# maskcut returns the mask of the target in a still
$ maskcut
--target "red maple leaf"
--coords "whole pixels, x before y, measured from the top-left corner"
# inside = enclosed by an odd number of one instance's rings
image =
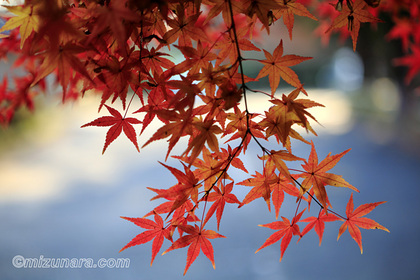
[[[398,66],[405,66],[409,67],[409,69],[404,80],[407,85],[412,81],[416,74],[420,72],[420,47],[412,44],[411,48],[412,50],[412,54],[404,56],[405,57],[398,58],[394,60],[394,64]]]
[[[164,164],[160,162],[163,166],[167,168],[176,178],[179,182],[177,184],[168,189],[161,189],[161,190],[149,188],[159,194],[151,199],[165,198],[169,200],[173,200],[172,206],[168,216],[175,210],[185,203],[185,202],[191,198],[197,204],[198,196],[198,189],[202,186],[198,182],[198,180],[194,173],[186,166],[183,164],[185,173],[177,169],[170,166]]]
[[[325,222],[330,222],[334,221],[341,220],[340,218],[333,214],[331,214],[327,215],[324,208],[319,214],[318,217],[314,217],[314,216],[306,218],[300,221],[301,222],[306,222],[310,223],[302,230],[302,236],[303,236],[307,233],[314,228],[319,237],[319,245],[321,246],[322,239],[325,227]]]
[[[126,26],[127,22],[135,22],[140,18],[133,11],[127,8],[127,0],[121,0],[119,1],[105,1],[107,5],[102,5],[90,3],[88,7],[96,21],[90,35],[88,42],[94,38],[110,30],[118,43],[123,52],[126,52],[126,42],[128,38],[127,30],[128,28]]]
[[[188,270],[190,266],[195,260],[199,254],[201,250],[212,263],[214,269],[215,268],[213,247],[208,239],[225,238],[225,236],[219,234],[212,230],[207,230],[199,228],[196,224],[193,228],[193,226],[189,225],[178,225],[185,233],[188,233],[188,235],[183,236],[174,242],[162,255],[167,253],[170,251],[188,246],[187,260],[186,265],[184,272],[184,276]]]
[[[267,238],[263,245],[254,253],[256,253],[262,249],[273,244],[282,239],[281,244],[281,252],[280,261],[281,261],[285,251],[287,248],[294,234],[295,235],[301,235],[299,227],[296,223],[298,222],[304,211],[304,210],[294,217],[291,223],[288,218],[282,217],[282,221],[276,221],[268,224],[260,225],[258,226],[270,228],[277,231]]]
[[[251,176],[254,178],[250,178],[236,184],[238,185],[251,186],[253,187],[247,194],[242,202],[239,207],[241,207],[260,197],[263,197],[267,204],[269,211],[271,211],[270,201],[272,189],[272,186],[277,183],[280,179],[274,172],[276,167],[271,161],[267,161],[264,170],[263,174],[256,171],[254,175]]]
[[[152,265],[154,260],[162,245],[165,238],[172,241],[172,237],[169,229],[164,227],[163,219],[159,215],[155,214],[154,217],[154,221],[148,219],[142,218],[138,218],[120,217],[124,219],[132,222],[138,226],[148,230],[139,234],[135,237],[118,252],[120,252],[130,247],[137,245],[143,244],[153,240],[152,249],[152,254],[151,261],[150,265]]]
[[[44,57],[42,64],[39,67],[36,77],[33,82],[33,84],[36,84],[56,69],[57,69],[58,73],[58,77],[65,93],[71,78],[72,70],[76,71],[82,75],[91,82],[90,76],[85,67],[81,61],[76,55],[83,52],[86,50],[82,46],[76,45],[72,43],[66,43],[66,44],[53,47],[43,53],[39,55]]]
[[[226,185],[221,184],[221,190],[216,186],[213,187],[214,192],[210,193],[206,201],[214,201],[212,205],[209,209],[207,213],[206,217],[203,223],[204,226],[207,222],[216,211],[217,225],[217,230],[219,230],[220,223],[222,215],[223,215],[224,207],[226,203],[235,203],[240,204],[240,202],[235,195],[231,193],[233,186],[233,182]]]
[[[113,116],[106,116],[98,118],[95,120],[80,127],[95,126],[111,126],[107,133],[105,142],[104,147],[102,153],[103,154],[107,148],[121,133],[123,131],[128,138],[135,146],[138,152],[139,148],[137,142],[137,135],[134,128],[131,124],[139,124],[142,122],[135,118],[126,118],[121,115],[118,111],[112,108],[107,105],[105,105],[109,112]]]
[[[178,38],[178,44],[181,46],[192,46],[191,40],[196,40],[194,41],[203,40],[208,40],[206,34],[200,27],[196,25],[198,19],[201,13],[191,14],[186,14],[187,10],[185,10],[183,5],[178,5],[176,11],[174,11],[173,18],[168,18],[167,22],[170,28],[164,35],[163,39],[169,44],[174,43]]]
[[[346,230],[348,228],[349,232],[352,237],[360,247],[361,253],[363,253],[362,242],[362,238],[361,233],[359,228],[370,229],[381,229],[389,232],[389,230],[383,226],[371,219],[365,217],[361,217],[369,213],[375,208],[379,205],[385,203],[385,201],[373,203],[364,204],[358,207],[354,211],[353,197],[352,193],[346,208],[346,212],[347,218],[344,223],[340,227],[337,239],[337,241],[340,237]]]

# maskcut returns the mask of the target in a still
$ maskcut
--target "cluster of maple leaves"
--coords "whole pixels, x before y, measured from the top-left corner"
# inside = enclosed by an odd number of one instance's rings
[[[420,71],[419,22],[420,4],[415,1],[391,1],[337,0],[330,1],[290,0],[160,0],[27,0],[24,5],[7,7],[13,15],[0,30],[0,59],[12,55],[16,57],[14,67],[25,68],[25,75],[11,80],[5,76],[0,86],[0,123],[8,124],[17,110],[23,106],[33,109],[35,96],[46,89],[46,76],[53,76],[62,89],[64,102],[79,98],[86,94],[100,94],[99,112],[110,113],[82,126],[98,126],[109,127],[102,152],[123,132],[139,151],[152,142],[165,139],[168,143],[167,157],[172,156],[180,161],[180,169],[161,163],[176,179],[176,184],[166,189],[149,188],[162,203],[141,218],[122,217],[145,229],[120,250],[153,240],[151,264],[167,238],[172,245],[162,253],[189,246],[184,275],[201,250],[214,266],[214,255],[210,239],[225,237],[218,233],[226,202],[241,207],[257,199],[264,198],[269,210],[274,206],[277,220],[286,194],[296,198],[296,214],[290,217],[261,226],[276,230],[257,251],[281,240],[281,259],[293,236],[301,238],[314,229],[321,243],[325,222],[342,221],[338,237],[347,229],[362,250],[362,238],[359,228],[388,230],[373,220],[363,217],[383,202],[365,204],[354,209],[352,193],[344,216],[332,211],[327,192],[328,186],[343,187],[359,192],[339,175],[328,173],[349,150],[319,160],[313,143],[306,140],[295,128],[301,127],[316,135],[309,121],[317,121],[307,109],[322,105],[305,97],[299,98],[307,93],[297,75],[290,67],[310,59],[294,54],[284,54],[283,39],[292,39],[295,16],[303,16],[320,21],[318,31],[326,42],[333,31],[351,37],[355,50],[361,22],[377,23],[379,11],[392,12],[396,24],[388,37],[401,39],[405,50],[411,53],[396,62],[410,67],[407,77],[407,83]],[[239,155],[246,152],[251,141],[260,147],[261,173],[257,171],[244,181],[238,182],[227,174],[232,167],[248,172]],[[267,32],[281,18],[288,30],[272,53],[253,44],[252,37],[260,32]],[[259,94],[274,104],[263,114],[254,113],[246,98],[249,93]],[[292,154],[292,139],[305,142],[312,147],[308,160]],[[261,62],[262,68],[256,77],[246,77],[242,66],[250,60]],[[263,92],[249,87],[248,82],[258,80],[268,75],[271,92]],[[188,139],[185,151],[179,155],[172,155],[172,151],[182,137]],[[278,96],[277,89],[281,80],[294,88],[290,93]],[[153,120],[159,120],[163,125],[151,135],[146,135],[145,130]],[[235,195],[233,190],[244,186],[252,187],[241,202]],[[184,60],[176,64],[168,52],[175,47],[184,55]],[[314,200],[319,206],[318,214],[301,217]],[[262,52],[266,59],[257,59],[247,56],[247,51]],[[268,150],[264,144],[272,139],[278,143],[278,150]],[[209,219],[217,219],[217,231],[206,229]],[[290,169],[286,162],[301,161],[301,170]],[[138,137],[148,138],[142,148],[138,143]],[[123,111],[115,109],[114,102],[121,102]],[[139,100],[140,107],[133,108],[133,99]],[[308,223],[301,231],[301,223]]]

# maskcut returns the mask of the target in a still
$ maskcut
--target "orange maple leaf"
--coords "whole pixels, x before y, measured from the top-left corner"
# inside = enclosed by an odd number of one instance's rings
[[[301,235],[299,227],[296,223],[300,220],[300,218],[305,210],[304,210],[294,217],[291,223],[288,218],[282,217],[282,221],[278,221],[267,224],[261,225],[258,226],[270,228],[274,230],[278,230],[269,237],[267,239],[264,243],[255,253],[266,247],[271,245],[282,239],[281,244],[281,252],[280,261],[281,261],[285,251],[290,243],[291,239],[292,239],[293,235]]]
[[[276,104],[280,104],[280,102],[287,106],[287,111],[295,115],[299,120],[299,124],[306,128],[307,131],[311,131],[315,135],[317,135],[310,125],[306,117],[307,116],[311,118],[315,121],[317,121],[313,115],[309,113],[306,109],[319,106],[324,107],[325,106],[321,104],[308,99],[296,99],[302,89],[298,88],[294,90],[287,96],[284,93],[282,96],[282,101],[276,99],[271,101],[272,103]]]
[[[170,251],[188,246],[187,260],[185,269],[184,276],[188,270],[190,266],[195,260],[200,253],[200,249],[205,255],[212,263],[214,269],[215,269],[214,256],[214,251],[209,239],[222,238],[226,237],[211,230],[200,229],[197,225],[193,226],[189,225],[178,225],[185,233],[188,233],[188,235],[183,236],[174,242],[162,255],[166,254]]]
[[[389,230],[383,226],[371,219],[362,216],[366,215],[379,205],[385,203],[386,201],[364,204],[358,207],[354,211],[353,197],[353,193],[352,193],[346,208],[346,212],[347,218],[344,223],[340,227],[337,239],[338,240],[343,233],[348,229],[350,234],[359,246],[362,254],[363,253],[362,242],[362,238],[361,233],[359,228],[370,229],[381,229],[385,231],[389,232]]]
[[[267,204],[269,211],[271,211],[270,198],[271,198],[272,186],[277,183],[280,179],[275,173],[275,165],[271,161],[267,161],[264,170],[263,174],[256,171],[254,175],[251,176],[254,178],[250,178],[236,184],[238,185],[253,186],[253,187],[247,194],[242,202],[239,206],[240,207],[251,202],[252,201],[260,197],[263,197]]]
[[[242,3],[238,1],[231,1],[231,3],[228,2],[230,1],[222,0],[207,0],[205,5],[209,5],[211,8],[207,14],[205,19],[204,24],[207,24],[212,19],[221,13],[223,18],[224,22],[227,26],[231,26],[231,21],[229,4],[233,5],[232,6],[233,13],[234,15],[240,12],[242,8],[243,3]]]
[[[256,79],[259,79],[268,75],[272,96],[277,88],[280,82],[280,78],[282,78],[288,83],[293,86],[297,88],[301,88],[302,92],[306,93],[296,73],[288,67],[301,63],[301,62],[311,59],[311,57],[305,57],[294,55],[283,55],[283,43],[281,39],[279,46],[277,46],[272,54],[265,50],[263,50],[267,59],[258,61],[264,64],[264,66],[260,71]]]
[[[272,192],[272,200],[275,210],[276,215],[276,219],[278,219],[279,213],[284,200],[285,194],[284,195],[285,192],[290,195],[292,196],[299,197],[300,193],[298,188],[289,181],[286,177],[281,174],[280,173],[278,182],[277,182],[271,186]]]
[[[99,118],[80,127],[95,126],[111,126],[107,133],[105,142],[104,147],[102,153],[103,154],[107,148],[121,133],[123,131],[128,138],[135,146],[138,152],[140,151],[137,143],[137,136],[134,128],[131,124],[139,124],[142,122],[135,118],[126,118],[121,115],[118,111],[112,108],[107,105],[105,105],[109,112],[113,116],[105,116]]]
[[[353,45],[353,49],[355,52],[360,27],[360,23],[364,22],[383,22],[371,14],[367,9],[367,5],[364,0],[355,0],[353,4],[349,4],[352,2],[347,1],[347,5],[343,5],[343,8],[338,16],[334,20],[331,25],[326,32],[326,33],[333,29],[338,29],[343,27],[347,25],[352,38]]]
[[[306,109],[316,106],[323,106],[323,105],[307,99],[295,99],[303,88],[298,88],[294,90],[287,96],[283,94],[282,100],[276,98],[269,101],[276,105],[271,107],[265,113],[266,117],[259,123],[262,127],[266,127],[266,137],[275,136],[278,142],[280,141],[291,153],[291,148],[290,137],[297,139],[309,144],[298,132],[292,129],[292,125],[297,124],[306,128],[307,131],[311,131],[315,136],[316,134],[314,130],[313,130],[306,117],[306,115],[316,121],[316,120]]]
[[[230,121],[225,128],[223,136],[229,134],[234,133],[232,137],[225,142],[228,142],[237,139],[243,139],[245,136],[243,147],[244,151],[246,150],[253,136],[254,137],[263,139],[267,140],[262,131],[264,129],[258,124],[252,120],[255,117],[259,116],[259,114],[248,114],[245,110],[241,112],[241,111],[238,107],[234,107],[234,113],[228,113],[226,118]]]
[[[211,48],[206,44],[202,45],[201,40],[199,40],[196,47],[184,46],[179,46],[175,45],[182,53],[186,59],[183,63],[190,66],[189,74],[194,74],[199,73],[200,69],[210,67],[209,61],[213,61],[217,58],[216,54],[211,52]]]
[[[227,57],[231,64],[235,64],[237,60],[239,55],[237,52],[236,42],[235,37],[233,31],[229,31],[231,32],[224,33],[221,39],[215,44],[214,48],[220,49],[216,63],[216,66],[220,65]],[[237,31],[237,43],[240,51],[260,51],[260,49],[254,45],[251,41],[245,38],[246,33],[248,32],[248,28],[244,28]]]
[[[341,176],[334,174],[326,172],[335,166],[338,162],[346,153],[350,151],[349,149],[339,154],[333,155],[329,154],[325,159],[318,163],[318,158],[313,142],[311,142],[311,152],[308,161],[305,160],[305,163],[301,165],[304,169],[306,171],[298,176],[305,178],[301,184],[302,188],[301,191],[301,195],[308,191],[312,188],[316,196],[325,209],[330,205],[325,187],[327,185],[338,187],[346,187],[358,192],[359,192],[356,188],[344,180]]]
[[[270,11],[275,10],[277,10],[281,8],[280,4],[276,1],[270,0],[247,0],[245,1],[241,1],[244,8],[243,7],[244,11],[242,12],[252,18],[254,14],[255,14],[267,30],[270,24],[268,15]]]
[[[303,4],[299,3],[294,0],[291,0],[287,1],[278,1],[278,2],[281,6],[281,8],[274,12],[273,15],[276,19],[280,19],[283,15],[283,21],[287,28],[289,33],[290,40],[292,40],[292,32],[294,24],[294,15],[303,16],[310,18],[314,20],[317,20],[307,9]]]
[[[150,265],[152,265],[154,260],[162,245],[165,238],[172,241],[172,237],[169,229],[164,227],[163,219],[159,215],[155,214],[154,217],[154,221],[148,219],[142,218],[138,218],[120,217],[124,219],[132,222],[138,226],[148,230],[141,233],[136,236],[119,251],[120,252],[130,247],[137,245],[143,244],[153,240],[152,249],[152,254],[151,261]]]

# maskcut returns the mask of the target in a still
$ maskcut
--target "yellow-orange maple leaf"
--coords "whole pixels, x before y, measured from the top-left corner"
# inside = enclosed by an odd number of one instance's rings
[[[302,85],[296,73],[288,67],[301,63],[306,60],[311,59],[311,57],[303,57],[295,55],[283,55],[283,41],[281,40],[279,45],[277,46],[272,54],[265,50],[263,50],[265,54],[266,58],[265,60],[258,60],[265,65],[260,71],[256,79],[259,79],[268,75],[272,96],[277,88],[280,82],[280,78],[282,78],[289,84],[297,88],[301,88],[302,92],[306,93],[302,87]]]
[[[353,4],[343,5],[343,8],[339,15],[335,18],[331,26],[326,32],[328,32],[332,29],[341,28],[347,25],[352,38],[353,45],[353,49],[355,52],[357,41],[358,35],[360,28],[360,23],[365,22],[381,22],[381,20],[373,16],[367,9],[367,5],[364,0],[355,0]]]
[[[22,48],[25,41],[30,36],[33,31],[38,32],[41,19],[37,13],[36,6],[30,5],[26,5],[24,6],[5,6],[10,12],[16,15],[8,20],[5,24],[0,30],[1,32],[14,29],[19,27],[19,30],[21,38],[20,47]]]
[[[311,152],[309,158],[302,166],[304,169],[306,171],[299,176],[305,178],[301,184],[302,188],[301,195],[312,188],[317,198],[326,210],[329,204],[330,205],[325,187],[327,185],[338,187],[346,187],[358,192],[357,188],[356,188],[344,180],[341,176],[334,174],[326,172],[335,166],[338,162],[346,153],[350,151],[349,149],[339,154],[333,155],[329,154],[325,159],[318,163],[318,158],[313,142],[311,142]]]

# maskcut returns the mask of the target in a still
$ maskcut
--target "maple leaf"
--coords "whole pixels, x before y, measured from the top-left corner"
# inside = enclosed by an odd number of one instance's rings
[[[347,218],[344,223],[340,227],[337,239],[338,240],[343,233],[348,229],[350,234],[359,246],[362,254],[363,253],[362,242],[362,238],[361,233],[359,228],[370,229],[381,229],[385,231],[389,232],[389,230],[383,226],[371,219],[363,217],[370,212],[379,205],[385,203],[386,201],[364,204],[358,207],[354,211],[353,197],[353,193],[352,193],[346,208],[346,212]]]
[[[86,50],[82,47],[71,43],[66,43],[66,44],[51,48],[39,56],[44,56],[44,59],[33,82],[35,84],[55,70],[57,67],[58,74],[58,78],[60,79],[60,83],[62,86],[64,94],[71,79],[71,69],[75,70],[86,78],[90,81],[92,81],[89,74],[84,66],[76,55]]]
[[[288,168],[284,161],[285,160],[290,161],[305,160],[302,158],[300,158],[292,154],[287,151],[283,150],[276,151],[272,150],[269,155],[268,155],[261,157],[261,159],[265,159],[270,158],[276,167],[280,172],[280,173],[292,182],[293,182],[293,179],[292,179]]]
[[[294,234],[295,235],[301,235],[299,227],[296,223],[299,221],[302,215],[305,210],[302,211],[292,219],[292,223],[288,218],[282,217],[282,221],[278,221],[267,224],[261,225],[258,226],[270,228],[274,230],[278,230],[269,237],[268,237],[264,243],[255,253],[256,253],[262,249],[275,243],[282,239],[280,248],[281,252],[280,261],[282,260],[284,253],[288,246]]]
[[[153,73],[155,72],[160,74],[164,73],[163,72],[162,68],[169,69],[175,66],[175,63],[169,59],[165,58],[165,56],[170,56],[170,55],[162,52],[158,52],[153,46],[150,50],[146,49],[142,49],[141,54],[142,65],[144,66],[147,73],[150,71]],[[140,51],[136,51],[135,53],[140,55]]]
[[[217,55],[209,51],[211,50],[207,44],[203,45],[199,39],[196,47],[184,46],[176,46],[182,53],[186,59],[183,63],[190,65],[189,74],[194,74],[199,73],[201,68],[205,68],[210,66],[209,61],[214,61],[217,57]]]
[[[151,261],[150,265],[152,265],[154,260],[162,245],[165,238],[172,241],[172,237],[170,233],[169,229],[164,227],[163,219],[159,215],[155,214],[154,217],[154,221],[148,219],[142,218],[132,218],[120,216],[124,219],[134,223],[138,226],[148,230],[141,233],[136,236],[119,251],[120,252],[130,247],[137,245],[143,244],[153,240]]]
[[[209,209],[203,223],[204,226],[216,211],[217,225],[217,230],[219,230],[220,223],[222,215],[223,215],[224,207],[226,203],[235,203],[240,204],[240,202],[235,195],[231,193],[233,186],[233,182],[226,185],[221,184],[221,190],[216,186],[213,187],[214,192],[210,193],[207,198],[207,201],[214,201],[212,205]]]
[[[163,255],[173,250],[189,246],[187,254],[187,258],[186,265],[184,272],[184,276],[188,270],[190,266],[195,260],[200,253],[200,249],[205,255],[212,263],[214,270],[215,268],[214,257],[214,253],[212,245],[208,239],[223,238],[226,237],[211,230],[200,229],[197,225],[193,226],[187,225],[178,225],[186,233],[188,233],[188,235],[183,236],[174,242],[167,250],[163,252],[162,256]]]
[[[112,108],[107,105],[105,105],[109,112],[113,116],[105,116],[99,118],[80,127],[95,126],[111,126],[108,131],[106,137],[105,142],[102,153],[103,154],[107,148],[121,133],[123,131],[128,138],[135,146],[138,152],[140,151],[137,143],[137,136],[135,130],[131,124],[137,124],[142,123],[138,119],[134,118],[126,118],[121,115],[118,111]]]
[[[224,33],[221,39],[215,44],[214,48],[220,49],[216,63],[216,66],[220,65],[227,57],[232,65],[238,60],[238,56],[235,38],[233,31],[227,32],[229,33]],[[248,51],[260,51],[260,49],[253,44],[250,40],[244,38],[247,31],[247,29],[242,29],[237,31],[237,34],[239,50]]]
[[[307,233],[315,227],[315,231],[319,237],[319,246],[321,246],[322,239],[325,227],[325,222],[330,222],[339,220],[343,220],[342,219],[333,214],[331,214],[327,215],[325,209],[322,209],[319,214],[318,217],[314,217],[314,216],[306,218],[300,221],[301,222],[308,222],[309,224],[303,229],[301,234],[303,236]]]
[[[165,40],[168,45],[174,42],[178,39],[178,44],[181,46],[192,46],[191,40],[200,41],[198,40],[203,40],[208,41],[207,36],[205,32],[200,28],[196,26],[197,21],[201,13],[192,14],[194,15],[186,14],[183,5],[178,5],[176,10],[174,14],[174,18],[168,18],[167,23],[170,28],[164,35],[163,39]]]
[[[197,158],[194,162],[191,158],[186,158],[183,160],[189,163],[193,161],[193,165],[198,168],[194,172],[199,179],[204,180],[204,188],[206,191],[210,189],[212,185],[216,182],[217,178],[222,175],[222,170],[226,164],[225,161],[218,157],[215,153],[211,153],[205,146],[203,146],[202,153],[203,160]],[[227,179],[229,178],[225,172],[224,178]]]
[[[269,211],[271,211],[270,200],[272,190],[271,186],[279,181],[279,177],[275,173],[275,166],[271,161],[267,161],[264,170],[263,174],[256,171],[254,175],[251,176],[254,178],[250,178],[236,184],[238,185],[253,186],[253,187],[247,194],[242,202],[239,206],[240,207],[251,202],[252,201],[260,197],[263,197],[268,207]]]
[[[305,178],[301,184],[302,188],[301,191],[301,195],[312,188],[316,196],[325,209],[330,205],[325,187],[327,185],[338,187],[346,187],[351,189],[357,192],[359,192],[356,188],[344,180],[341,176],[334,174],[326,172],[335,166],[338,162],[346,153],[350,151],[349,149],[339,154],[333,155],[329,154],[325,159],[318,163],[318,157],[313,143],[311,140],[311,146],[312,146],[310,155],[308,159],[302,166],[306,172],[300,174],[299,176]]]
[[[238,107],[234,107],[234,113],[227,113],[227,119],[230,120],[224,131],[223,137],[228,134],[235,133],[232,137],[225,142],[228,142],[239,138],[242,139],[245,137],[243,148],[244,146],[244,153],[248,145],[253,137],[259,138],[266,139],[266,138],[262,132],[263,128],[258,124],[251,119],[258,116],[260,114],[249,114],[248,116],[246,111],[241,112]]]
[[[283,55],[283,41],[281,40],[279,45],[277,46],[272,54],[265,50],[263,50],[266,58],[265,60],[257,60],[264,65],[257,76],[257,80],[268,75],[271,89],[272,96],[277,89],[280,82],[280,78],[282,78],[289,84],[297,88],[301,88],[304,93],[307,93],[303,89],[302,85],[296,73],[288,67],[301,63],[301,62],[311,59],[311,57],[303,57],[295,55]]]
[[[405,66],[409,67],[409,69],[404,80],[405,84],[408,85],[412,80],[415,76],[416,74],[420,72],[420,47],[415,45],[411,45],[412,54],[399,58],[393,60],[395,66]]]
[[[147,142],[142,146],[144,147],[154,141],[158,140],[163,139],[171,135],[173,136],[168,140],[169,144],[166,159],[175,145],[179,140],[183,136],[187,135],[187,131],[188,133],[191,129],[192,123],[192,118],[191,114],[185,113],[178,113],[174,112],[176,115],[173,122],[169,122],[157,130]]]
[[[39,30],[41,19],[37,13],[37,6],[32,5],[28,4],[23,6],[5,6],[10,12],[16,15],[8,20],[0,29],[0,33],[1,32],[14,29],[19,27],[19,30],[21,38],[20,47],[22,48],[26,40],[31,34],[32,32],[36,32]]]
[[[343,27],[347,25],[350,32],[353,44],[353,49],[355,52],[360,27],[360,23],[373,22],[383,22],[371,14],[367,9],[367,5],[364,0],[355,0],[353,4],[349,4],[352,2],[347,1],[348,5],[344,5],[342,10],[339,15],[335,18],[330,27],[326,32],[328,32],[333,29],[338,29]]]
[[[284,200],[284,193],[286,193],[292,196],[299,197],[300,193],[298,188],[294,185],[291,183],[294,183],[288,180],[284,175],[280,174],[279,176],[279,180],[271,186],[272,192],[272,200],[275,210],[276,215],[276,219],[278,219],[279,214],[282,204]]]
[[[131,10],[126,7],[127,0],[121,0],[117,1],[106,1],[107,5],[95,5],[91,2],[89,8],[92,10],[92,14],[96,17],[96,21],[94,27],[91,32],[88,42],[100,35],[101,33],[105,32],[109,29],[111,31],[123,52],[127,51],[126,50],[126,42],[128,37],[126,25],[127,22],[133,22],[137,21],[139,17]]]
[[[101,103],[99,109],[100,110],[103,105],[109,98],[113,93],[114,95],[112,102],[114,102],[118,96],[122,100],[123,110],[126,106],[126,98],[129,85],[135,83],[136,79],[136,76],[133,70],[133,63],[129,63],[129,59],[125,59],[125,58],[120,61],[117,57],[110,55],[108,59],[105,64],[97,68],[96,67],[96,71],[101,71],[98,77],[106,85],[107,89],[103,93],[101,99]]]
[[[390,40],[395,39],[399,39],[401,40],[402,48],[404,52],[408,52],[410,43],[410,39],[411,37],[416,31],[413,24],[411,20],[407,19],[403,18],[405,19],[397,19],[395,20],[395,24],[386,35],[386,39]]]
[[[277,10],[273,13],[273,15],[276,19],[280,19],[283,15],[283,21],[287,28],[289,33],[290,40],[292,40],[292,32],[294,24],[294,15],[297,15],[306,17],[310,18],[314,20],[317,20],[307,9],[303,4],[299,3],[294,0],[291,0],[287,1],[278,1],[278,2],[281,6],[281,8]]]
[[[273,135],[276,137],[277,141],[282,143],[286,147],[289,152],[291,152],[290,136],[309,144],[299,133],[292,129],[292,125],[297,124],[304,127],[315,135],[317,135],[310,125],[306,117],[307,115],[316,121],[317,120],[305,109],[317,106],[324,106],[320,104],[307,99],[296,99],[299,93],[303,89],[299,88],[290,93],[289,96],[283,95],[282,100],[274,99],[269,101],[276,105],[271,107],[265,113],[266,117],[259,123],[259,125],[266,128],[265,132],[267,138]]]
[[[188,167],[183,164],[185,173],[177,169],[170,166],[164,164],[160,162],[160,164],[167,168],[177,179],[178,183],[172,187],[168,189],[164,189],[160,190],[148,188],[158,193],[159,194],[151,199],[154,200],[162,197],[169,200],[173,200],[168,216],[175,210],[182,205],[190,198],[196,203],[198,199],[198,190],[201,186],[201,184],[198,184],[198,179],[192,171]]]
[[[244,9],[244,14],[248,15],[249,17],[253,17],[253,15],[256,15],[263,25],[268,29],[269,25],[270,25],[268,15],[270,11],[280,9],[281,7],[276,1],[270,0],[245,0],[247,1],[242,1],[242,2]]]
[[[325,106],[321,104],[308,99],[296,99],[302,89],[298,88],[294,90],[287,96],[284,93],[282,96],[282,103],[287,106],[287,111],[295,115],[299,120],[299,124],[306,128],[307,132],[309,130],[315,135],[316,135],[315,131],[311,127],[308,122],[306,116],[308,116],[315,121],[317,121],[314,116],[311,115],[306,109],[318,106],[323,107]],[[279,104],[280,100],[275,99],[270,102],[275,104]]]
[[[220,127],[214,124],[213,120],[204,121],[198,120],[194,120],[193,125],[194,131],[191,137],[186,150],[183,154],[186,155],[191,151],[191,160],[193,161],[201,152],[206,142],[212,151],[218,151],[219,149],[218,138],[217,140],[216,134],[220,134],[222,131]]]
[[[205,0],[204,2],[208,5],[212,6],[210,10],[207,14],[204,24],[208,23],[209,21],[221,13],[225,24],[227,25],[225,26],[231,26],[231,19],[230,14],[229,1],[223,0]],[[234,15],[241,11],[241,4],[243,4],[238,1],[231,1],[232,8],[233,12]]]

